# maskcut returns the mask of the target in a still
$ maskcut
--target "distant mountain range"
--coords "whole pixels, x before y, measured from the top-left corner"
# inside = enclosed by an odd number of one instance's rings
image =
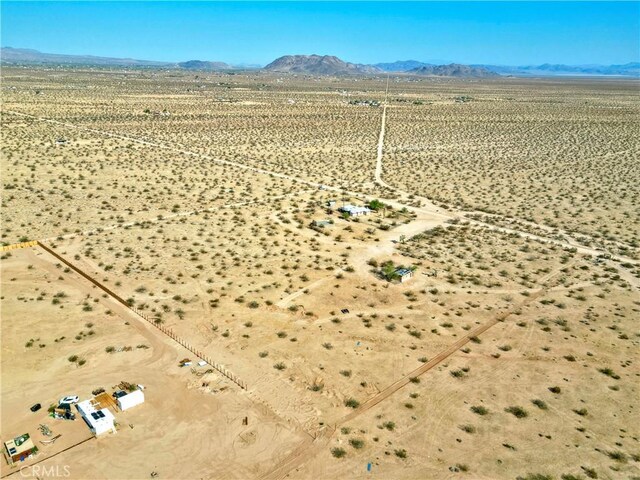
[[[436,62],[429,62],[427,63],[414,60],[407,60],[403,61],[397,61],[390,63],[380,63],[374,64],[374,66],[385,72],[403,72],[407,71],[421,67],[426,66],[437,64]]]
[[[567,75],[640,77],[640,63],[636,62],[619,65],[568,65],[550,64],[522,66],[508,66],[479,64],[467,65],[453,63],[445,64],[426,63],[414,60],[407,60],[369,65],[349,63],[335,56],[323,55],[286,55],[275,60],[264,67],[265,71],[314,75],[360,75],[392,73],[403,73],[412,75],[469,78],[488,78],[500,75],[515,76],[558,76]],[[36,50],[7,47],[1,47],[0,52],[1,64],[91,66],[114,67],[179,69],[191,71],[223,71],[233,69],[255,69],[260,67],[256,65],[230,65],[224,62],[195,60],[180,62],[166,62],[84,55],[69,55],[45,53]]]
[[[640,77],[640,62],[630,62],[630,63],[619,65],[576,65],[552,64],[544,64],[536,66],[515,66],[477,65],[488,69],[497,73],[516,76],[579,75],[594,75],[625,76]]]
[[[4,47],[0,49],[0,58],[3,64],[24,64],[28,65],[43,64],[101,66],[129,67],[168,68],[175,68],[189,70],[202,70],[207,71],[226,70],[234,67],[222,62],[212,62],[196,60],[192,60],[178,63],[141,60],[126,58],[119,58],[103,57],[87,55],[70,55],[45,53],[30,49],[24,49],[8,47]]]
[[[196,60],[189,60],[191,61],[182,62],[176,64],[178,68],[189,70],[206,71],[216,71],[232,69],[233,67],[227,63],[221,62],[216,62]]]
[[[346,62],[334,56],[306,55],[289,55],[280,57],[264,67],[265,70],[277,72],[300,73],[318,75],[338,75],[361,74],[373,74],[383,72],[378,68],[371,65],[354,64]]]
[[[598,75],[627,76],[640,77],[640,63],[635,62],[619,65],[576,65],[550,64],[519,66],[507,66],[482,64],[462,65],[457,64],[441,65],[435,65],[431,63],[425,63],[413,60],[380,63],[374,65],[386,72],[397,72],[416,73],[449,76],[467,76],[476,77],[502,75],[525,76]],[[467,71],[465,67],[473,69]]]
[[[486,68],[479,66],[472,66],[452,63],[448,65],[424,65],[407,71],[406,73],[417,75],[438,76],[466,78],[483,78],[500,76],[499,74]]]

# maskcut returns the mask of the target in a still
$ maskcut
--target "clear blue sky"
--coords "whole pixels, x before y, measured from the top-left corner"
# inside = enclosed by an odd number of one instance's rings
[[[595,63],[604,64],[640,61],[640,2],[423,2],[325,2],[313,3],[291,2],[42,2],[17,2],[2,0],[1,5],[1,46],[31,48],[50,53],[83,54],[156,60],[179,61],[193,59],[264,64],[284,54],[333,54],[351,62],[368,63],[409,59],[424,60],[438,59],[465,63],[483,63],[513,65],[548,63],[584,64]]]

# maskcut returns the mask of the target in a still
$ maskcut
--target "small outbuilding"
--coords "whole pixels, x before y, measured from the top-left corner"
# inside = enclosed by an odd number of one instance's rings
[[[36,454],[38,450],[34,444],[28,433],[26,433],[6,442],[5,443],[5,450],[4,452],[8,463],[12,464],[16,462],[25,460],[31,456]]]
[[[331,220],[324,219],[322,220],[315,220],[312,222],[312,226],[322,228],[329,226],[333,223],[332,222]]]
[[[142,390],[136,390],[123,396],[118,397],[116,401],[120,410],[124,411],[137,405],[144,403],[145,399],[144,394]]]
[[[400,268],[395,271],[395,274],[400,282],[404,282],[408,280],[413,277],[413,270],[406,268]]]

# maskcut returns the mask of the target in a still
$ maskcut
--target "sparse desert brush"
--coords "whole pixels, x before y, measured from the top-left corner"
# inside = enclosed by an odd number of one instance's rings
[[[349,444],[355,449],[359,449],[363,448],[365,443],[362,439],[356,438],[352,438],[350,439],[349,440]]]
[[[487,415],[489,412],[489,411],[486,407],[482,406],[473,406],[469,409],[474,413],[481,416]]]
[[[531,401],[535,406],[542,410],[547,410],[547,404],[543,401],[539,399],[535,399]]]
[[[528,412],[523,408],[519,406],[512,406],[505,408],[506,413],[510,413],[513,415],[517,418],[525,418],[528,416]]]
[[[405,459],[406,459],[408,455],[406,450],[404,449],[396,449],[395,451],[394,449],[394,453],[398,458]]]
[[[356,409],[360,404],[359,401],[358,401],[352,397],[350,398],[349,398],[344,401],[344,405],[350,408]]]
[[[343,449],[338,447],[334,447],[336,448],[332,448],[331,451],[332,455],[336,458],[341,458],[345,456],[346,454],[346,450]]]
[[[409,435],[413,456],[432,468],[423,444],[411,437],[430,418],[450,418],[445,410],[457,407],[480,416],[454,422],[455,441],[483,438],[472,469],[500,450],[511,472],[527,473],[524,454],[533,450],[538,435],[503,438],[493,421],[523,428],[540,422],[545,449],[536,449],[542,478],[564,472],[552,454],[595,432],[605,445],[631,441],[627,415],[635,354],[629,347],[637,337],[630,322],[639,305],[628,300],[639,271],[631,260],[638,255],[638,173],[634,147],[637,111],[635,90],[623,82],[496,79],[490,82],[392,76],[381,177],[393,187],[372,186],[381,109],[349,104],[354,95],[383,99],[385,78],[331,78],[243,73],[132,71],[122,80],[121,72],[32,69],[3,68],[3,105],[94,130],[90,131],[2,114],[3,217],[7,216],[1,240],[7,244],[22,238],[56,238],[52,246],[94,275],[149,318],[249,382],[249,388],[286,418],[294,418],[314,436],[321,420],[360,415],[362,403],[408,373],[412,376],[402,392],[381,401],[375,411],[376,438],[354,427],[354,440],[391,442],[385,452],[410,472],[416,462],[400,462],[407,454],[396,437]],[[91,297],[78,296],[68,280],[76,274],[60,263],[50,285],[7,302],[32,307],[34,297],[54,313],[85,315],[68,330],[49,334],[34,328],[18,337],[28,364],[57,347],[65,365],[76,347],[91,364],[91,352],[113,353],[123,339],[107,337],[120,326],[134,337],[136,319],[122,319],[119,308],[106,317]],[[625,444],[619,447],[627,462],[583,449],[582,476],[598,477],[586,463],[610,465],[602,470],[619,474],[635,460]],[[419,266],[409,283],[385,284],[372,273],[391,257],[398,264]],[[389,208],[358,220],[341,218],[336,205],[365,203],[382,198]],[[511,392],[530,392],[530,419],[517,420],[487,407],[517,402]],[[441,362],[440,354],[483,323],[503,320]],[[568,242],[626,257],[630,261],[602,260],[553,242]],[[179,147],[177,151],[95,133],[106,131]],[[336,436],[343,444],[329,450],[336,457],[360,455],[346,437]],[[466,471],[465,459],[450,457],[445,448],[442,464],[458,472]],[[216,162],[217,158],[290,176],[293,180]],[[2,286],[29,285],[11,269]],[[23,271],[38,273],[43,259],[28,258]],[[19,251],[3,255],[3,268],[21,262]],[[577,424],[563,431],[542,429],[568,419]],[[449,221],[431,219],[429,198]],[[446,421],[434,424],[433,436],[452,432]],[[45,96],[26,94],[34,83],[46,84]],[[415,377],[410,372],[431,360],[436,367]],[[273,364],[254,375],[256,356]],[[235,398],[234,385],[215,401]],[[591,394],[602,389],[609,394],[605,403]],[[324,228],[308,227],[315,220],[329,220]],[[496,383],[486,383],[486,372],[497,372]],[[63,147],[54,145],[57,135],[70,139]],[[582,418],[579,399],[590,409]],[[319,182],[343,191],[318,189]],[[598,389],[588,383],[594,378],[603,382]],[[74,369],[85,359],[74,355]],[[404,238],[397,228],[413,231]],[[450,401],[433,403],[433,395]]]

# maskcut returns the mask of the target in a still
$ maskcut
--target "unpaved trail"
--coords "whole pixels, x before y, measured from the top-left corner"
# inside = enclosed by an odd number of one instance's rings
[[[421,366],[400,378],[367,400],[337,422],[331,432],[327,431],[322,438],[317,438],[312,442],[305,442],[287,457],[276,467],[262,478],[270,480],[282,479],[296,468],[311,460],[328,445],[334,432],[342,425],[360,416],[388,398],[411,382],[413,378],[417,378],[434,368],[471,341],[471,338],[479,336],[498,323],[503,321],[515,312],[544,295],[553,287],[546,284],[536,292],[517,304],[495,316],[494,318],[471,330],[462,337]],[[540,279],[540,283],[547,283],[561,272],[564,267],[555,271]]]
[[[417,378],[427,372],[453,354],[469,342],[471,338],[479,336],[498,323],[503,321],[516,311],[536,300],[548,292],[552,288],[549,286],[544,286],[521,302],[500,313],[492,319],[477,327],[469,331],[462,337],[445,349],[440,352],[430,360],[406,375],[396,381],[366,401],[353,411],[340,420],[340,424],[345,423],[361,415],[396,392],[409,383],[413,378]],[[562,271],[559,269],[540,280],[541,283],[546,283]]]
[[[311,290],[316,287],[321,285],[327,281],[331,279],[335,279],[335,276],[344,271],[341,269],[336,269],[332,274],[321,278],[307,285],[303,288],[285,297],[276,303],[276,306],[282,308],[286,308],[292,301],[306,293],[307,290]]]
[[[57,240],[63,240],[72,239],[78,236],[83,236],[90,235],[112,230],[127,228],[143,223],[147,224],[154,223],[159,223],[176,218],[197,215],[203,213],[214,213],[222,209],[231,209],[261,203],[265,200],[253,200],[251,201],[237,202],[229,204],[218,205],[213,207],[205,208],[196,210],[184,211],[165,215],[140,221],[133,221],[122,223],[114,224],[102,227],[98,227],[78,232],[74,232],[54,237],[50,237],[38,240],[45,242]],[[275,196],[269,198],[270,201],[304,194],[315,190],[301,190]]]
[[[377,157],[375,171],[375,182],[384,187],[389,188],[393,188],[382,180],[382,160],[384,143],[384,139],[386,124],[386,111],[387,107],[386,100],[383,109],[381,127],[377,148]]]
[[[575,241],[568,233],[562,231],[562,235],[570,240],[565,241],[525,232],[519,230],[496,226],[482,221],[470,219],[467,215],[475,215],[481,212],[451,210],[441,213],[439,208],[434,204],[432,200],[424,196],[414,195],[413,199],[420,200],[421,207],[411,207],[415,210],[451,219],[456,219],[483,226],[506,233],[515,233],[528,238],[540,240],[562,246],[566,248],[575,248],[580,253],[595,256],[602,254],[601,250],[584,246]],[[385,182],[382,177],[382,164],[386,126],[388,87],[388,78],[379,136],[377,147],[377,154],[374,177],[377,184],[404,196],[410,196],[409,192],[403,191]],[[620,255],[612,255],[612,259],[636,264],[640,262]],[[551,231],[550,227],[527,221],[525,223],[543,230]],[[384,200],[389,204],[401,208],[405,206],[401,202]],[[586,238],[593,239],[588,236],[582,235]]]
[[[8,110],[2,113],[10,114],[32,119],[41,122],[52,124],[109,137],[128,141],[136,143],[179,153],[188,156],[197,157],[223,165],[230,166],[244,170],[249,171],[308,185],[317,188],[346,194],[357,197],[363,197],[362,193],[348,191],[342,188],[315,182],[297,177],[257,167],[253,167],[245,164],[213,157],[212,156],[182,148],[175,143],[171,144],[167,144],[113,132],[85,127],[71,123],[56,120]]]
[[[316,182],[281,173],[236,162],[221,159],[182,148],[176,144],[166,144],[113,132],[90,128],[70,123],[9,110],[2,113],[15,115],[46,123],[53,124],[137,143],[183,154],[188,156],[197,157],[213,162],[238,168],[243,170],[266,175],[308,185],[312,187],[345,194],[357,198],[365,197],[364,193],[347,190],[343,188]],[[575,248],[581,253],[596,256],[602,254],[602,251],[569,243],[516,230],[499,227],[464,217],[465,214],[475,213],[482,214],[482,212],[468,212],[445,210],[435,205],[429,198],[421,196],[414,196],[414,200],[419,201],[422,206],[416,207],[391,199],[380,199],[385,203],[399,209],[405,208],[444,219],[457,219],[484,226],[508,233],[516,233],[529,238],[542,240],[548,243],[553,243],[568,248]],[[378,157],[376,163],[376,180],[379,176],[379,184],[387,187],[404,196],[409,196],[409,192],[404,192],[386,183],[382,178],[382,161],[386,123],[386,99],[385,101],[378,145]],[[617,260],[636,264],[640,263],[633,259],[617,255],[611,257]]]

